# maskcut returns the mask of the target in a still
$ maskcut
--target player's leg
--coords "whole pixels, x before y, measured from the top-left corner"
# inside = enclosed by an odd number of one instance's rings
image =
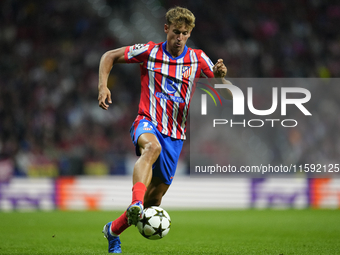
[[[136,148],[136,153],[140,157],[135,164],[133,174],[132,203],[124,213],[114,221],[105,225],[103,231],[105,236],[109,242],[109,253],[120,253],[121,251],[119,236],[122,232],[132,224],[136,225],[141,213],[143,209],[143,202],[146,188],[151,181],[152,175],[152,165],[156,160],[161,150],[161,146],[159,143],[155,134],[153,134],[154,128],[149,124],[147,125],[143,123],[146,121],[142,121],[131,128],[131,135]],[[131,219],[129,223],[128,215]]]
[[[128,207],[127,211],[128,225],[137,225],[143,211],[143,207],[144,197],[146,191],[151,181],[152,177],[152,167],[155,162],[159,156],[162,148],[157,138],[154,134],[150,133],[144,133],[138,137],[138,145],[140,152],[141,156],[137,161],[134,167],[133,176],[133,198],[132,204]]]
[[[142,183],[147,187],[151,181],[152,175],[152,166],[160,155],[162,148],[157,138],[154,134],[150,133],[144,133],[138,137],[138,145],[141,155],[137,161],[134,166],[133,177],[133,186],[138,182]]]
[[[170,186],[171,185],[166,184],[158,177],[153,177],[148,187],[144,197],[144,207],[146,208],[152,206],[158,206],[161,204],[162,198],[163,197]]]
[[[157,137],[162,147],[162,150],[157,160],[153,166],[153,172],[152,179],[148,187],[144,197],[144,206],[147,207],[154,206],[158,206],[161,204],[162,198],[165,194],[170,186],[174,177],[176,171],[178,159],[182,149],[183,141],[166,136],[158,132]]]
[[[139,217],[142,212],[143,208],[144,196],[148,186],[151,181],[152,175],[152,166],[158,157],[161,150],[161,147],[155,135],[148,133],[144,133],[139,136],[137,144],[141,155],[135,164],[133,174],[132,201],[131,205],[128,207],[127,211],[122,214],[119,218],[112,223],[111,228],[112,233],[119,235],[130,225],[136,225],[138,221]]]

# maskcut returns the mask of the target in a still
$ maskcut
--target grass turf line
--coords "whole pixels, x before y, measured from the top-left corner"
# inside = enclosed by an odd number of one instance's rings
[[[299,255],[324,254],[339,254],[340,248],[340,210],[219,210],[205,211],[169,211],[172,222],[171,230],[167,236],[160,240],[148,240],[141,236],[135,227],[131,227],[121,235],[123,254],[251,254],[270,254],[284,255],[295,254]],[[122,212],[72,212],[52,211],[54,212],[0,213],[0,254],[107,254],[107,242],[101,232],[103,225],[119,216]]]

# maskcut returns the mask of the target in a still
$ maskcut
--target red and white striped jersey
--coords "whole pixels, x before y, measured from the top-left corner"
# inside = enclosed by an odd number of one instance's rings
[[[202,76],[210,78],[214,77],[213,72],[213,64],[206,54],[201,50],[192,49],[185,46],[183,53],[174,59],[166,50],[166,42],[158,43],[150,42],[146,44],[137,44],[126,48],[125,53],[125,59],[127,63],[139,63],[141,71],[141,94],[137,119],[135,120],[146,119],[152,122],[161,133],[176,139],[185,139],[186,123],[191,99],[194,87],[194,79]]]

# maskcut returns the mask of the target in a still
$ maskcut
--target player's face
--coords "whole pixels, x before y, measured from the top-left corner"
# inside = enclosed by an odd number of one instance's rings
[[[164,30],[167,35],[167,51],[175,57],[179,56],[183,51],[187,41],[190,36],[191,32],[187,29],[185,25],[180,26],[180,27],[176,26],[173,24],[169,25],[165,24]]]

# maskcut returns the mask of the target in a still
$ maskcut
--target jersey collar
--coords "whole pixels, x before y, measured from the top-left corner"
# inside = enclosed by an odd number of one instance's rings
[[[187,52],[188,48],[185,44],[184,49],[182,53],[182,54],[175,58],[173,58],[171,54],[166,50],[166,46],[167,42],[166,40],[162,45],[163,51],[170,59],[175,60],[179,59],[185,56]]]

